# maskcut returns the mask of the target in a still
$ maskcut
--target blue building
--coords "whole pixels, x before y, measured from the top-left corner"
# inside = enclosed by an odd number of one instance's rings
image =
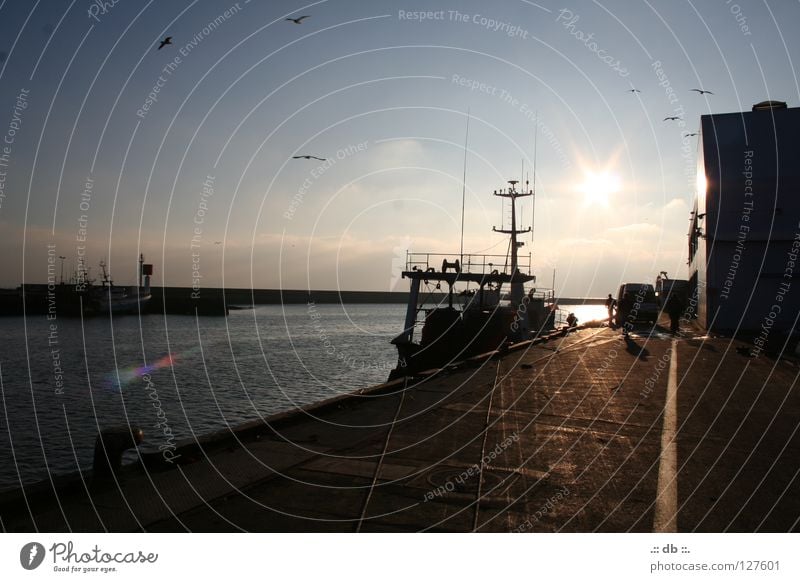
[[[800,108],[787,108],[784,102],[769,101],[754,105],[750,112],[702,115],[698,152],[697,191],[689,234],[689,263],[690,287],[697,303],[692,306],[701,324],[710,331],[752,337],[758,350],[796,333],[800,304],[800,153]]]

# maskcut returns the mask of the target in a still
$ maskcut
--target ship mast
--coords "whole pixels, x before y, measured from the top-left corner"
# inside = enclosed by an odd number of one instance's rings
[[[516,199],[534,195],[531,190],[520,192],[516,191],[517,180],[508,180],[510,187],[504,190],[494,191],[494,195],[505,198],[509,198],[511,202],[511,229],[493,227],[494,232],[509,234],[511,238],[511,301],[514,314],[519,310],[524,312],[525,308],[523,302],[524,297],[523,278],[518,268],[518,248],[524,245],[524,242],[518,241],[516,235],[531,232],[531,227],[519,230],[516,226],[516,209],[515,205]],[[519,323],[517,335],[524,338],[527,334],[528,328],[528,319],[526,315],[517,319]]]

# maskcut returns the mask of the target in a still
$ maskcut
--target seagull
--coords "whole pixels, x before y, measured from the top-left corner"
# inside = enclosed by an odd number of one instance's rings
[[[681,118],[676,116],[672,116],[670,117],[665,117],[663,121],[674,120],[681,120]]]
[[[293,22],[296,24],[301,24],[303,20],[311,16],[309,15],[305,15],[298,18],[286,18],[285,20]]]
[[[709,94],[713,95],[714,93],[710,91],[706,90],[696,89],[690,89],[690,91],[698,92],[700,95],[705,94]]]
[[[692,132],[694,133],[686,133],[685,135],[686,137],[690,137],[700,135],[696,132]]]
[[[220,245],[223,243],[220,241],[215,241],[214,244],[216,245]]]
[[[171,41],[172,37],[170,35],[163,40],[161,41],[159,46],[157,50],[161,50],[164,46],[173,44],[172,43]]]
[[[319,157],[311,155],[300,155],[296,156],[293,156],[293,159],[313,159],[321,161],[326,161],[326,159],[324,158]]]
[[[637,89],[633,88],[632,89],[626,90],[626,92],[637,93],[641,93],[641,91]]]

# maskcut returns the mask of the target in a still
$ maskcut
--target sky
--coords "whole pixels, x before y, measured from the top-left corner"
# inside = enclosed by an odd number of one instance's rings
[[[403,2],[220,0],[170,1],[0,0],[0,287],[47,281],[48,257],[69,276],[82,255],[96,277],[102,259],[118,284],[134,284],[139,253],[155,266],[154,285],[295,289],[406,290],[400,276],[407,252],[459,254],[464,196],[464,253],[505,255],[508,239],[491,229],[507,225],[508,206],[491,194],[512,179],[526,181],[536,196],[520,200],[521,227],[534,226],[523,247],[542,286],[555,281],[557,295],[599,297],[630,281],[652,282],[660,271],[686,279],[688,218],[695,190],[697,136],[701,115],[749,110],[754,103],[773,98],[798,106],[800,91],[794,64],[800,57],[800,40],[793,29],[800,20],[799,2],[689,1],[532,2],[528,0]],[[327,161],[294,158],[311,154]]]

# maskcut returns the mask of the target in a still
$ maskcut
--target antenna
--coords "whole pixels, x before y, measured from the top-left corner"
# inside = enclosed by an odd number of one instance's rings
[[[523,181],[525,176],[524,155],[521,159],[521,172],[519,180],[521,192],[527,192],[527,185],[525,182],[525,187],[523,187]],[[522,216],[524,211],[524,204],[520,203],[520,215]],[[521,218],[519,223],[522,223],[522,218]]]
[[[534,229],[535,225],[534,221],[535,215],[535,205],[536,183],[536,166],[537,150],[538,128],[538,109],[535,117],[536,121],[535,125],[534,142],[533,174],[532,218],[531,221],[531,249],[533,248],[534,234]]]
[[[462,202],[461,225],[460,257],[460,264],[463,265],[463,252],[464,230],[465,201],[466,177],[467,154],[468,146],[467,148],[469,131],[470,111],[469,106],[467,111],[466,130],[464,152],[463,172],[462,183]]]

